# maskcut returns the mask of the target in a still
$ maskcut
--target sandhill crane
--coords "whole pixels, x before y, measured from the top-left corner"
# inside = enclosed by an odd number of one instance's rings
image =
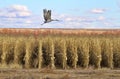
[[[60,21],[56,19],[51,19],[51,10],[43,9],[43,14],[44,20],[45,20],[43,24],[40,25],[42,25],[46,23],[48,23],[52,21]]]

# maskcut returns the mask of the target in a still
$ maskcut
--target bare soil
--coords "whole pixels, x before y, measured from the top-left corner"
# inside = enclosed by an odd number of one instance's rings
[[[96,70],[92,69],[64,69],[66,70],[60,69],[0,69],[0,79],[120,79],[120,70],[118,69],[114,70],[116,69],[111,70],[113,69],[94,69]]]

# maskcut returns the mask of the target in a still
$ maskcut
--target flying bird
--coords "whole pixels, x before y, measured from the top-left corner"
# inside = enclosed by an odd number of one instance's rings
[[[52,21],[60,21],[56,19],[51,19],[51,10],[43,9],[43,14],[44,20],[45,20],[43,24],[40,25],[42,25],[46,23],[48,23]]]

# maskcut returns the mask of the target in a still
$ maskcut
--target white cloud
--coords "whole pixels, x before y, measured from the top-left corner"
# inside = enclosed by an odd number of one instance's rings
[[[99,15],[98,20],[105,20],[105,17],[104,16],[100,16]]]
[[[12,28],[10,27],[14,28],[17,27],[22,27],[20,28],[25,27],[29,27],[32,23],[32,17],[33,17],[32,13],[26,6],[22,5],[11,5],[13,6],[9,6],[5,8],[1,8],[0,11],[0,27],[4,27],[7,28],[5,27]]]
[[[98,14],[102,14],[107,10],[105,9],[95,8],[97,9],[93,9],[89,12],[93,13]]]
[[[11,9],[18,11],[29,11],[27,7],[23,5],[14,5],[10,6],[10,10]]]
[[[20,5],[13,5],[11,6],[10,6],[6,8],[1,9],[0,16],[0,17],[13,18],[23,17],[27,17],[31,16],[31,13],[26,6]]]

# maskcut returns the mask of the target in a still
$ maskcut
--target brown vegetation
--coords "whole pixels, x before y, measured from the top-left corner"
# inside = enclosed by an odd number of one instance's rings
[[[66,69],[73,68],[87,68],[92,66],[94,68],[108,67],[109,68],[119,68],[120,66],[120,49],[119,51],[120,43],[120,38],[118,30],[93,30],[93,33],[92,30],[79,30],[57,29],[10,29],[0,29],[0,66],[1,68],[5,67],[10,68],[29,68],[27,69],[34,68],[40,68],[38,69],[45,68],[52,68],[50,69],[59,68],[63,69],[68,68]]]
[[[0,29],[0,79],[119,79],[120,77],[120,71],[115,69],[120,69],[120,31],[119,29],[109,30],[85,29],[35,29]],[[112,68],[113,70],[110,69]]]

